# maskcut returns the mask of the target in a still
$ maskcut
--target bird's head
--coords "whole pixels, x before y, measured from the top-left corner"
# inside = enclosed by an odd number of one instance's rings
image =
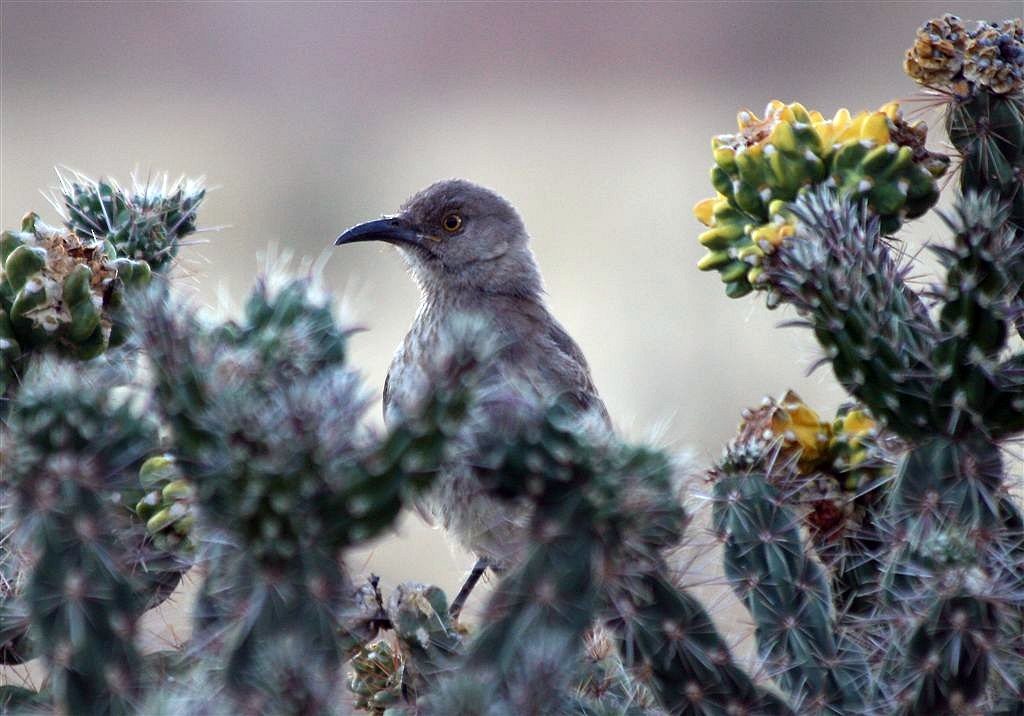
[[[530,296],[538,294],[541,289],[540,278],[522,220],[510,203],[493,191],[461,179],[439,181],[417,193],[405,202],[397,214],[354,226],[336,239],[336,245],[367,241],[383,241],[395,245],[405,257],[417,281],[425,292],[469,290]]]

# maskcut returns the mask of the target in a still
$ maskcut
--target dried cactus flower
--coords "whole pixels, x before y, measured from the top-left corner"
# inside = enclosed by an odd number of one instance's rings
[[[789,505],[800,508],[799,513],[814,536],[834,540],[856,526],[863,515],[863,502],[875,499],[876,495],[865,493],[864,489],[892,470],[886,455],[878,441],[878,425],[868,412],[859,406],[843,405],[832,421],[824,421],[790,389],[779,401],[767,396],[758,407],[744,410],[738,433],[726,446],[720,465],[709,473],[710,480],[717,481],[729,474],[757,472],[764,475],[767,483],[780,489]]]
[[[929,20],[917,31],[914,45],[907,50],[904,67],[907,74],[922,84],[931,85],[948,82],[958,74],[963,66],[963,53],[967,40],[967,30],[962,20],[955,15],[946,14],[941,17]]]
[[[47,351],[82,359],[92,358],[123,342],[127,336],[124,312],[125,288],[143,285],[149,282],[150,268],[145,262],[117,257],[110,244],[96,239],[84,239],[73,233],[47,226],[33,212],[23,219],[21,230],[4,232],[0,241],[0,338],[7,370],[0,377],[0,388],[13,379],[14,363],[29,353]]]
[[[1024,32],[1021,19],[983,26],[971,35],[964,49],[963,78],[975,84],[985,87],[998,94],[1008,94],[1020,90],[1024,85]]]
[[[894,232],[906,219],[920,216],[936,202],[939,190],[936,180],[945,172],[949,158],[925,150],[927,128],[923,123],[907,124],[897,103],[890,103],[873,112],[853,114],[842,108],[830,119],[797,103],[787,105],[775,99],[766,108],[763,119],[745,110],[738,115],[738,133],[717,136],[711,141],[715,163],[710,176],[717,195],[696,204],[694,215],[709,228],[697,238],[710,251],[697,265],[702,270],[718,270],[731,297],[743,296],[759,284],[761,257],[795,234],[794,222],[788,207],[806,188],[818,185],[834,186],[841,195],[865,202],[870,211],[879,217],[886,233]]]
[[[1000,23],[980,23],[970,32],[959,18],[948,14],[927,22],[918,30],[915,43],[907,52],[904,67],[907,74],[921,85],[951,92],[956,98],[967,98],[976,94],[982,88],[997,94],[1008,94],[1020,91],[1024,85],[1024,24],[1020,18],[1006,20]]]
[[[832,437],[830,424],[821,420],[816,412],[806,405],[794,391],[790,390],[778,401],[767,396],[758,408],[744,410],[738,436],[732,439],[726,449],[726,458],[731,465],[748,467],[767,461],[772,461],[780,464],[795,463],[799,472],[805,475],[818,466],[826,455]]]

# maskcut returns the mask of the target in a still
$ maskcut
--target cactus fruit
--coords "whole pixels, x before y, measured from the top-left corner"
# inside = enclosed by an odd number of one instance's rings
[[[896,103],[891,103],[874,112],[862,112],[854,116],[842,108],[830,120],[796,103],[786,105],[775,99],[767,106],[763,120],[745,110],[738,115],[739,133],[716,136],[711,143],[715,162],[710,178],[718,196],[698,202],[693,212],[708,228],[698,239],[710,252],[698,264],[702,270],[718,269],[729,296],[740,297],[755,288],[760,274],[759,261],[763,253],[793,235],[793,218],[786,208],[806,187],[824,184],[835,187],[841,195],[863,201],[880,220],[885,233],[893,233],[906,219],[922,215],[938,198],[937,178],[944,173],[949,159],[924,149],[927,129],[922,123],[906,124]]]
[[[960,74],[963,67],[963,52],[968,39],[968,32],[962,19],[950,13],[938,18],[930,19],[917,32],[914,45],[907,50],[904,62],[904,68],[907,74],[924,85],[942,85],[950,83]]]
[[[20,361],[30,352],[51,351],[74,358],[89,359],[125,341],[124,289],[145,285],[149,279],[149,267],[143,262],[117,258],[110,244],[93,239],[83,239],[73,234],[46,226],[35,214],[27,214],[19,231],[5,232],[0,240],[0,264],[3,270],[0,280],[0,332],[4,372],[0,377],[3,387],[12,384]]]
[[[135,181],[129,190],[108,179],[92,180],[76,173],[71,179],[59,174],[68,229],[84,239],[98,239],[110,242],[118,256],[146,262],[154,272],[166,272],[178,252],[182,239],[196,230],[196,212],[205,197],[205,189],[199,181],[182,179],[169,185],[166,175],[162,181],[152,180],[143,185]]]
[[[455,667],[456,659],[462,647],[462,635],[453,622],[449,614],[449,607],[445,593],[437,587],[414,583],[403,583],[396,588],[389,598],[388,613],[401,656],[401,689],[407,700],[415,702],[417,696],[426,693],[432,685]]]

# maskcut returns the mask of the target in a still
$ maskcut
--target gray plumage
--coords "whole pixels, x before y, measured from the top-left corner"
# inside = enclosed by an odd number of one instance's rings
[[[463,180],[448,180],[431,185],[408,200],[396,215],[355,227],[339,237],[338,244],[377,239],[397,245],[422,293],[422,301],[411,328],[391,362],[384,390],[385,421],[391,422],[397,411],[415,405],[427,388],[443,377],[431,374],[434,358],[449,336],[468,320],[485,323],[496,352],[483,378],[483,393],[511,390],[529,400],[546,401],[561,396],[577,406],[591,424],[607,430],[610,422],[581,350],[546,308],[540,274],[522,221],[512,205],[492,191]],[[466,548],[498,567],[514,560],[527,514],[482,493],[469,468],[456,466],[440,477],[425,507]],[[479,428],[488,424],[486,399],[469,422]]]

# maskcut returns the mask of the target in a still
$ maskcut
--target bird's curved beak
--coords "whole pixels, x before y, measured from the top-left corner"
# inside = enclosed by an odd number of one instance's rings
[[[400,217],[387,217],[359,224],[347,230],[336,239],[335,245],[340,245],[368,241],[382,241],[398,245],[422,247],[420,234]]]

